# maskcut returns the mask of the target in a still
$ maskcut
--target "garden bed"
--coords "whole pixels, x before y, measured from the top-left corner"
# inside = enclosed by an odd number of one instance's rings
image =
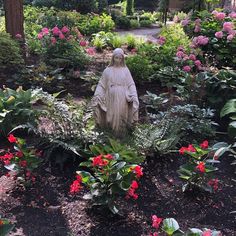
[[[184,159],[178,155],[163,159],[156,157],[149,158],[144,165],[144,175],[140,183],[140,188],[138,191],[139,197],[136,202],[122,200],[121,209],[123,216],[114,216],[109,212],[96,208],[92,208],[88,201],[83,199],[82,196],[88,190],[84,189],[79,195],[72,197],[69,193],[69,187],[74,177],[73,173],[77,166],[67,166],[62,174],[58,169],[59,168],[46,166],[38,174],[37,180],[33,186],[25,190],[16,184],[13,180],[2,175],[1,179],[0,208],[0,214],[5,217],[9,218],[16,223],[15,231],[11,235],[25,236],[32,235],[30,236],[50,235],[54,236],[77,235],[83,236],[92,235],[120,235],[146,236],[152,231],[151,226],[151,215],[155,214],[160,217],[172,217],[178,220],[182,229],[186,229],[190,227],[208,228],[221,230],[224,235],[236,236],[235,223],[235,215],[229,213],[235,210],[235,190],[234,169],[230,164],[231,158],[226,156],[222,158],[222,162],[219,165],[219,179],[221,180],[220,189],[216,194],[205,194],[198,192],[191,195],[183,194],[181,190],[181,182],[178,177],[176,171]],[[3,168],[1,167],[1,173],[3,174]]]

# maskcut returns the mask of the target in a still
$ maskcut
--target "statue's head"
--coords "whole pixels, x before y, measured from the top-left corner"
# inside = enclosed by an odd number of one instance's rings
[[[111,62],[109,66],[118,66],[125,67],[124,52],[121,48],[116,48],[113,52],[112,58]]]

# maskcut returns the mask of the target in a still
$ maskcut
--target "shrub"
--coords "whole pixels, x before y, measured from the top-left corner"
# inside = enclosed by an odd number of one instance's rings
[[[125,29],[130,29],[131,25],[131,23],[129,19],[130,18],[128,18],[124,16],[120,16],[122,17],[117,17],[116,20],[116,24],[118,28]]]
[[[112,213],[116,215],[119,211],[116,201],[119,195],[124,195],[127,199],[132,198],[137,199],[138,195],[136,192],[138,185],[137,181],[143,174],[142,169],[140,166],[128,163],[118,154],[108,154],[106,155],[101,155],[94,157],[90,158],[88,162],[83,162],[79,165],[82,167],[86,167],[91,169],[92,173],[85,171],[78,171],[77,181],[76,179],[71,186],[70,192],[74,193],[78,192],[81,188],[81,183],[82,183],[89,187],[91,194],[85,197],[92,199],[95,204],[108,206]]]
[[[18,138],[14,137],[15,136],[11,134],[7,137],[10,143],[14,144],[14,151],[10,151],[10,150],[4,152],[5,154],[1,156],[0,155],[0,160],[4,163],[6,168],[11,171],[15,171],[16,173],[15,177],[16,176],[18,176],[24,184],[30,183],[35,181],[35,177],[33,174],[34,170],[37,168],[41,161],[39,157],[41,156],[41,152],[39,152],[36,150],[32,148],[27,147],[25,140],[23,139]]]
[[[138,20],[132,19],[131,18],[130,23],[131,28],[139,28],[140,26],[140,24]]]
[[[110,46],[111,45],[113,49],[118,48],[120,48],[122,46],[123,42],[123,38],[120,36],[116,35],[112,37],[109,42],[110,42]]]
[[[21,70],[23,66],[24,61],[20,53],[20,47],[17,41],[13,40],[10,36],[9,34],[4,33],[0,33],[0,70],[10,72],[16,72]]]
[[[136,38],[133,36],[135,35],[129,34],[125,37],[125,40],[127,44],[129,50],[136,48],[137,44]]]
[[[235,51],[236,45],[236,39],[235,35],[236,23],[233,13],[227,15],[226,13],[220,12],[215,11],[211,13],[203,11],[193,15],[191,19],[186,19],[181,22],[189,36],[194,37],[192,47],[199,47],[203,50],[209,61],[219,67],[227,66],[235,68],[236,60],[235,54],[230,52]],[[199,43],[204,36],[207,41],[203,44]]]
[[[127,0],[126,7],[126,14],[129,15],[133,15],[134,11],[134,0]]]
[[[153,68],[149,59],[141,56],[142,55],[135,55],[127,58],[126,63],[131,72],[132,76],[133,76],[135,81],[140,82],[142,82],[147,81],[152,74],[153,72]]]
[[[197,187],[202,189],[206,191],[213,192],[218,189],[218,183],[219,183],[218,179],[213,179],[213,173],[218,170],[214,165],[215,163],[219,163],[217,155],[212,154],[212,150],[208,146],[208,141],[206,140],[199,145],[193,145],[191,144],[187,147],[182,147],[179,151],[180,155],[186,154],[190,156],[190,159],[188,159],[188,163],[181,166],[178,172],[181,178],[188,182],[182,187],[183,191],[189,190],[193,187]]]
[[[33,105],[34,97],[31,90],[27,90],[25,91],[21,88],[16,89],[18,90],[14,90],[7,88],[3,89],[5,90],[0,89],[0,130],[1,134],[6,135],[12,129],[19,125],[25,124],[28,123],[35,124],[36,120],[36,116],[37,114],[35,110],[34,112]]]
[[[85,53],[83,47],[87,46],[87,41],[81,40],[81,36],[76,30],[72,31],[68,27],[64,26],[64,27],[60,29],[57,27],[52,28],[54,29],[43,28],[38,35],[38,39],[42,42],[44,59],[48,64],[53,66],[57,68],[77,68],[81,69],[85,68],[85,67],[89,60]],[[80,39],[80,43],[76,40],[79,38]]]
[[[79,0],[78,2],[77,0],[76,9],[76,10],[82,13],[96,12],[95,11],[97,10],[96,1],[97,0]]]
[[[139,22],[141,27],[149,27],[153,24],[152,23],[150,20],[140,20],[140,22]]]
[[[102,51],[106,44],[105,40],[103,40],[105,39],[97,36],[92,40],[93,47],[94,45],[95,47],[98,52],[101,52]]]

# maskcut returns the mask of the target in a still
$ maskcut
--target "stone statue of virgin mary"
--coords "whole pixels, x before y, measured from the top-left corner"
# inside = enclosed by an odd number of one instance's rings
[[[101,128],[105,128],[112,129],[114,135],[119,136],[123,136],[128,126],[133,123],[138,121],[138,116],[139,102],[136,87],[133,79],[129,70],[125,64],[124,51],[120,48],[118,48],[113,51],[112,59],[110,65],[105,69],[99,82],[96,88],[94,96],[92,100],[92,105],[95,109],[95,118],[96,122]]]

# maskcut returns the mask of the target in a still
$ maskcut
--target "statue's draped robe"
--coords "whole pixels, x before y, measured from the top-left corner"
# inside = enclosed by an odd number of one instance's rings
[[[96,123],[101,127],[111,128],[116,135],[121,135],[125,130],[127,126],[138,120],[138,114],[139,102],[135,85],[133,79],[129,70],[126,66],[124,67],[116,67],[110,66],[105,69],[101,78],[97,86],[92,103],[95,108],[95,115]]]

